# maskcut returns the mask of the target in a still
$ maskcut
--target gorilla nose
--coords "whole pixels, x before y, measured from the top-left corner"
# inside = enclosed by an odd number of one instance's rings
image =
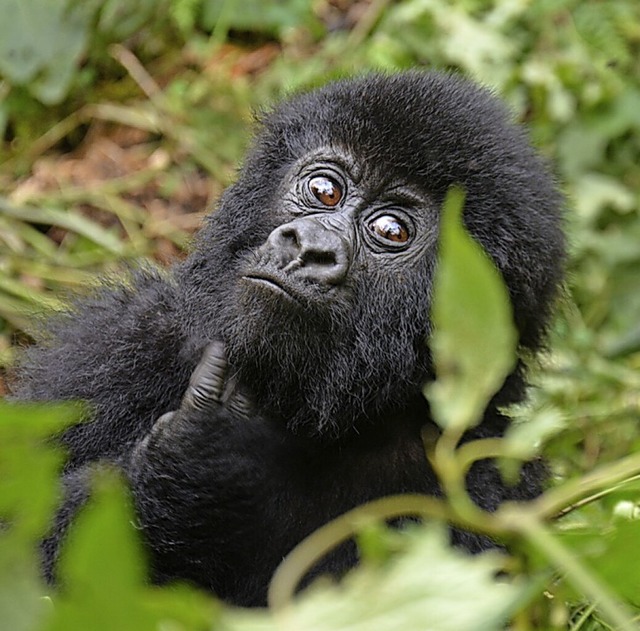
[[[323,284],[338,285],[344,282],[349,268],[350,252],[347,239],[339,233],[336,227],[326,225],[314,218],[302,218],[280,226],[271,233],[265,245],[268,256],[283,272],[308,281]]]

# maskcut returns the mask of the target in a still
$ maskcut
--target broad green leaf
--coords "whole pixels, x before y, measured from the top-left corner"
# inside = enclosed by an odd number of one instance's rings
[[[0,446],[5,446],[9,442],[15,440],[26,441],[45,438],[60,431],[79,420],[83,405],[68,402],[60,403],[22,403],[4,401],[0,400]],[[4,451],[0,448],[0,454]]]
[[[574,550],[609,587],[615,593],[640,608],[640,547],[638,543],[640,536],[640,519],[619,519],[606,529],[598,529],[588,528],[560,533],[565,543],[569,544]],[[615,514],[622,514],[621,510]]]
[[[13,526],[7,532],[14,538],[19,537],[22,541],[31,542],[42,536],[51,518],[58,495],[58,473],[63,461],[63,455],[43,440],[79,418],[80,407],[72,405],[30,405],[0,402],[0,492],[0,518],[7,518]]]
[[[40,575],[37,547],[51,520],[59,496],[58,473],[62,463],[62,455],[43,439],[52,433],[61,429],[78,417],[78,407],[71,405],[29,405],[0,402],[0,525],[0,625],[0,629],[15,631],[36,631],[50,609],[44,599],[45,589]]]
[[[105,468],[95,470],[92,498],[76,517],[63,548],[59,568],[63,592],[54,602],[54,615],[48,631],[67,631],[71,629],[91,629],[95,631],[140,631],[155,629],[154,618],[140,602],[140,592],[145,580],[144,560],[136,531],[132,524],[131,508],[123,482],[110,468]]]
[[[59,567],[62,589],[53,599],[54,603],[51,624],[42,631],[70,631],[90,629],[94,631],[157,631],[162,628],[178,631],[207,631],[211,629],[218,608],[210,597],[185,586],[162,588],[148,586],[145,560],[138,532],[134,527],[131,502],[123,480],[112,468],[104,467],[95,470],[92,497],[78,515],[65,542]]]
[[[56,1],[44,0],[0,0],[0,13],[3,17],[0,21],[0,73],[13,85],[27,85],[35,96],[45,104],[56,104],[65,96],[77,65],[85,49],[89,33],[90,22],[96,2],[74,3],[63,0]]]
[[[517,338],[512,319],[512,311],[508,293],[498,271],[478,243],[473,240],[462,226],[461,218],[464,195],[459,189],[452,189],[447,196],[442,213],[439,260],[435,276],[432,315],[434,330],[430,342],[438,380],[425,389],[432,406],[435,420],[443,427],[450,426],[468,428],[480,421],[486,404],[502,385],[515,363]]]
[[[34,545],[28,546],[23,542],[18,542],[5,534],[0,539],[0,631],[39,631],[41,623],[50,610],[50,606],[44,598],[45,590],[39,571],[39,566]]]

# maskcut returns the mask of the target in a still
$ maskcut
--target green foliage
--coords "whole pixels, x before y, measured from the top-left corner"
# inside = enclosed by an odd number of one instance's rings
[[[226,31],[230,29],[263,33],[284,38],[287,32],[302,26],[317,33],[321,33],[321,24],[314,13],[312,4],[304,0],[290,0],[284,3],[271,0],[267,1],[260,0],[201,0],[202,8],[200,19],[200,24],[206,31],[214,31],[220,28],[221,22]]]
[[[103,465],[96,465],[91,497],[74,522],[62,551],[59,588],[44,588],[37,572],[37,545],[54,511],[61,457],[42,439],[68,425],[78,410],[72,406],[49,409],[4,404],[0,410],[0,515],[7,527],[0,533],[0,618],[21,631],[132,630],[221,628],[233,631],[277,629],[284,615],[291,627],[321,631],[339,628],[387,630],[425,628],[436,631],[475,629],[498,630],[534,615],[552,625],[544,611],[543,585],[563,600],[591,601],[604,620],[618,628],[632,628],[632,614],[624,600],[636,604],[640,576],[634,543],[640,524],[628,499],[640,474],[640,452],[589,475],[561,485],[528,504],[504,506],[490,514],[473,505],[465,490],[464,476],[476,460],[500,457],[521,461],[532,453],[521,447],[528,434],[516,431],[508,440],[483,439],[459,444],[465,430],[476,421],[515,358],[515,342],[504,289],[491,263],[461,227],[462,192],[449,194],[442,222],[440,256],[434,304],[438,367],[456,364],[459,368],[440,373],[446,387],[433,389],[443,420],[443,434],[427,452],[446,497],[402,496],[381,499],[347,513],[307,538],[276,572],[270,593],[272,612],[241,612],[219,607],[213,600],[186,587],[151,587],[146,584],[145,564],[128,495],[117,472]],[[361,530],[367,553],[362,567],[349,574],[339,587],[320,580],[299,598],[291,598],[297,583],[324,553]],[[499,539],[511,539],[515,556],[488,553],[473,557],[449,547],[443,522],[447,521]],[[595,499],[607,497],[613,511],[600,504],[610,522],[607,529],[567,521],[554,533],[543,522],[554,515],[565,514],[583,502],[593,511]],[[405,515],[421,515],[429,523],[389,535],[380,522]],[[462,318],[451,307],[473,267],[472,279],[481,291],[468,291]],[[547,419],[544,428],[551,435],[559,426]],[[463,351],[473,358],[464,363],[454,361]],[[482,342],[469,352],[469,335]],[[552,572],[558,575],[552,586],[547,584]],[[444,398],[456,398],[454,408]]]
[[[93,498],[91,504],[81,512],[69,535],[60,563],[60,580],[65,587],[61,598],[56,600],[51,629],[94,628],[98,629],[129,630],[153,628],[153,621],[141,605],[138,592],[144,576],[141,552],[134,528],[131,523],[131,509],[123,493],[122,486],[114,483],[114,478],[101,471],[93,486]]]
[[[47,411],[29,406],[12,406],[0,401],[0,522],[2,526],[0,530],[0,628],[15,631],[29,631],[39,627],[49,608],[43,598],[45,592],[38,570],[37,543],[46,531],[56,504],[58,487],[57,479],[62,457],[44,443],[45,438],[53,432],[59,431],[78,416],[72,406],[60,406]]]
[[[514,365],[517,339],[509,296],[497,270],[478,243],[474,242],[462,226],[464,191],[452,189],[447,196],[440,221],[440,261],[435,277],[432,316],[434,331],[431,344],[438,381],[428,387],[428,394],[436,421],[444,427],[453,426],[466,430],[479,422],[486,403],[499,389]]]
[[[0,11],[6,17],[0,23],[0,74],[16,86],[27,85],[34,96],[46,104],[58,103],[66,94],[75,70],[86,47],[92,13],[81,5],[72,6],[66,2],[50,2],[46,0],[2,0]]]
[[[286,613],[293,628],[318,631],[347,628],[356,631],[394,631],[398,629],[429,629],[433,631],[470,631],[480,628],[486,631],[503,629],[506,622],[525,594],[525,584],[517,585],[508,580],[496,580],[495,576],[503,567],[503,560],[494,552],[471,557],[448,546],[445,529],[432,527],[405,532],[403,551],[381,567],[368,566],[351,574],[339,587],[318,585]]]
[[[137,532],[133,526],[132,509],[122,482],[114,471],[97,470],[91,502],[80,514],[69,535],[60,563],[60,580],[63,587],[53,599],[54,605],[43,628],[47,631],[66,631],[92,628],[96,631],[140,631],[160,629],[166,624],[178,629],[206,630],[215,618],[214,605],[206,598],[185,588],[174,593],[170,590],[153,590],[146,586],[145,564]]]
[[[112,40],[117,41],[128,37],[148,19],[157,3],[147,0],[133,4],[122,0],[110,0],[106,2],[69,0],[53,2],[46,0],[1,0],[0,11],[5,18],[0,23],[0,74],[12,87],[25,86],[36,99],[47,105],[58,103],[66,96],[83,57],[87,51],[90,36]]]
[[[607,585],[621,597],[640,608],[640,557],[640,550],[637,544],[640,536],[640,522],[636,515],[628,519],[617,519],[603,528],[588,527],[569,531],[563,535],[564,542],[572,548]]]

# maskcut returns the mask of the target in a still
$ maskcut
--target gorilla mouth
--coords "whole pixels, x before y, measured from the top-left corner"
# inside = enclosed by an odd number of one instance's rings
[[[242,277],[243,279],[263,287],[273,292],[281,295],[299,306],[302,306],[300,299],[295,295],[293,291],[280,280],[271,276],[252,274],[248,274]]]

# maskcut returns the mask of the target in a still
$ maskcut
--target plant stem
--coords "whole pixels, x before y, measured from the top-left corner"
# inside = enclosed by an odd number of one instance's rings
[[[269,586],[268,599],[269,606],[275,610],[280,610],[291,602],[300,581],[317,562],[332,549],[350,538],[361,529],[363,522],[382,519],[387,520],[405,516],[417,516],[442,520],[453,519],[443,501],[433,497],[418,495],[397,495],[379,499],[358,507],[340,516],[314,532],[301,542],[284,560],[277,569]]]
[[[579,559],[569,552],[563,544],[546,529],[542,523],[532,515],[524,512],[519,511],[510,516],[513,522],[513,530],[519,531],[550,561],[564,573],[569,581],[588,598],[593,601],[600,612],[619,631],[637,629],[633,616],[625,604],[613,595],[605,584],[600,581],[587,566],[581,563]],[[503,517],[508,518],[505,513]]]
[[[631,478],[640,474],[640,453],[635,453],[618,461],[600,467],[589,474],[548,491],[531,504],[532,511],[541,520],[556,517],[563,514],[567,507],[574,504],[589,495],[611,486],[619,484]]]

